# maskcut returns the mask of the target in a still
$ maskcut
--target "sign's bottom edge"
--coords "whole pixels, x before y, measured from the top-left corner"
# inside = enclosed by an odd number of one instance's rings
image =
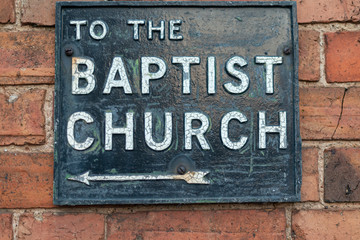
[[[133,199],[119,200],[86,200],[82,199],[72,200],[54,199],[53,204],[56,205],[61,206],[92,205],[150,205],[161,204],[165,205],[170,204],[187,204],[185,205],[194,204],[215,204],[238,203],[244,204],[247,203],[279,203],[300,202],[301,200],[300,196],[289,196],[278,198],[264,198],[260,199],[258,198],[250,199],[252,198],[233,198],[227,199],[229,198],[223,199],[203,199],[199,200],[187,199],[188,200],[170,199],[156,200],[144,199],[140,200],[140,199],[131,200]]]

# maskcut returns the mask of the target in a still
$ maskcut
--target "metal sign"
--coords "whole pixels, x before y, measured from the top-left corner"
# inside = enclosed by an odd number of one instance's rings
[[[217,202],[275,202],[298,201],[300,197],[301,173],[297,70],[298,60],[298,46],[295,2],[285,2],[99,2],[93,3],[66,2],[57,4],[56,43],[55,128],[55,162],[54,203],[61,205],[90,204],[206,203]]]

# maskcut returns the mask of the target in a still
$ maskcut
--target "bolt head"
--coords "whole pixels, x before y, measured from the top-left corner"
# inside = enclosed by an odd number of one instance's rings
[[[69,48],[66,48],[65,50],[65,54],[68,56],[72,56],[73,54],[73,49]]]
[[[289,47],[285,47],[283,50],[283,53],[286,55],[290,55],[291,53],[291,49]]]
[[[177,168],[177,173],[181,175],[184,175],[186,172],[187,171],[185,166],[181,165]]]

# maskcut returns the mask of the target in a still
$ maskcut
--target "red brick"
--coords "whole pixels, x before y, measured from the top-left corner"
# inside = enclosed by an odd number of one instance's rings
[[[338,22],[336,21],[344,22],[348,21],[359,22],[360,16],[360,11],[358,7],[360,4],[360,0],[345,0],[341,1],[337,0],[297,0],[298,8],[298,23],[325,22]],[[25,24],[32,24],[50,26],[55,25],[55,4],[57,0],[23,0],[21,22]],[[74,1],[82,1],[80,0],[71,0]],[[254,2],[257,0],[250,0]],[[97,0],[90,0],[93,1]],[[265,0],[268,1],[272,0]]]
[[[300,88],[299,95],[300,101],[300,130],[302,139],[307,140],[327,140],[331,139],[335,131],[341,111],[342,100],[344,93],[344,88],[329,88],[312,87],[308,88]]]
[[[24,208],[47,207],[52,207],[53,177],[53,154],[41,153],[1,153],[0,158],[0,208]]]
[[[325,48],[326,64],[325,68],[326,72],[327,82],[331,83],[334,82],[360,82],[360,62],[358,58],[360,54],[360,32],[338,32],[336,33],[329,33],[325,34],[326,47]]]
[[[18,239],[34,240],[43,239],[45,240],[50,239],[54,239],[69,240],[76,239],[97,240],[104,239],[104,215],[88,213],[78,214],[71,214],[61,213],[57,214],[45,213],[35,218],[33,214],[25,214],[20,217],[18,231]]]
[[[0,0],[0,23],[9,23],[7,22],[14,23],[15,21],[15,0]]]
[[[21,95],[15,94],[8,96],[0,93],[0,145],[11,145],[9,144],[23,145],[27,143],[32,144],[40,144],[45,142],[45,119],[43,109],[46,91],[44,90],[38,90],[29,90]]]
[[[0,32],[0,77],[52,77],[54,76],[55,54],[54,55],[55,45],[54,32],[50,31],[31,31],[27,32]]]
[[[0,212],[0,240],[9,240],[13,239],[12,236],[12,215],[10,214],[3,213],[2,215]]]
[[[23,0],[22,12],[22,16],[21,21],[24,24],[33,24],[47,26],[51,26],[55,25],[55,5],[57,1],[62,1],[60,0]],[[75,2],[80,1],[84,1],[82,0],[68,0]],[[100,0],[87,0],[90,1],[102,1]],[[167,0],[170,1],[176,1],[174,0]],[[271,0],[264,0],[267,1],[273,1]],[[149,0],[152,1],[157,1],[155,0]],[[214,0],[212,1],[216,1],[218,0]]]
[[[305,210],[297,212],[293,214],[292,220],[293,240],[300,240],[341,239],[360,239],[360,211],[339,211],[317,210]]]
[[[319,201],[319,186],[318,163],[318,157],[319,149],[317,148],[310,147],[306,147],[302,149],[302,177],[301,200],[304,201]]]
[[[225,210],[203,211],[171,211],[149,212],[125,213],[118,213],[109,216],[107,220],[107,240],[118,239],[150,239],[154,236],[158,239],[255,239],[285,239],[285,232],[286,224],[285,213],[283,209],[272,210],[274,211],[256,210]]]
[[[142,233],[137,235],[132,234],[130,238],[121,238],[124,239],[133,239],[156,240],[170,240],[168,239],[175,240],[221,240],[252,239],[262,239],[257,237],[258,233],[254,233],[252,236],[246,235],[242,233],[238,233],[216,232],[210,232],[212,233],[206,232],[168,232],[146,231]],[[268,239],[286,239],[284,238],[275,236]]]
[[[319,81],[320,75],[320,44],[319,46],[320,33],[316,31],[310,30],[306,30],[304,31],[299,31],[299,79],[307,81]]]
[[[355,140],[359,140],[360,138],[360,88],[356,87],[353,87],[348,89],[345,93],[343,103],[343,109],[339,123],[338,127],[334,135],[334,139]]]
[[[330,202],[349,202],[360,201],[360,189],[358,187],[360,180],[360,162],[359,164],[360,148],[334,148],[325,151],[324,155],[325,161],[325,201]]]
[[[360,2],[359,0],[312,0],[297,0],[298,8],[298,22],[301,23],[322,22],[326,23],[340,21],[340,22],[349,21],[358,22],[360,14],[359,8]]]
[[[47,77],[23,76],[18,76],[16,77],[0,77],[0,85],[25,85],[32,84],[30,85],[39,84],[54,84],[55,82],[54,76],[52,77]]]
[[[56,2],[61,0],[23,0],[22,11],[22,15],[21,22],[24,24],[34,24],[38,25],[51,26],[55,25],[55,10]],[[84,1],[82,0],[68,0],[73,2],[80,1]],[[101,1],[99,0],[87,0],[90,1]]]

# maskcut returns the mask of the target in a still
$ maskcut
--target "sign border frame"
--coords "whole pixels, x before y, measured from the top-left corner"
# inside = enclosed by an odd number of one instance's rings
[[[302,181],[301,140],[300,133],[299,102],[299,84],[298,79],[299,51],[298,36],[297,7],[296,2],[290,1],[251,2],[247,1],[241,2],[224,1],[204,2],[197,1],[173,2],[160,2],[138,1],[134,2],[126,1],[121,2],[56,2],[55,44],[55,80],[54,103],[54,169],[53,192],[53,203],[56,205],[89,205],[140,204],[180,204],[219,203],[253,203],[276,202],[299,202],[301,197],[300,193]],[[293,101],[294,121],[293,120],[295,152],[294,156],[294,183],[295,189],[293,195],[284,196],[248,197],[240,197],[196,198],[187,199],[181,198],[157,199],[135,199],[131,198],[117,199],[64,199],[59,197],[58,193],[58,189],[60,170],[58,166],[57,146],[59,145],[59,132],[56,131],[58,123],[57,119],[61,103],[58,98],[57,93],[61,92],[60,85],[61,46],[62,30],[61,14],[63,9],[69,7],[73,8],[96,7],[170,7],[177,7],[182,7],[244,7],[277,7],[290,8],[291,16],[292,42],[292,54],[294,66],[293,79]]]

